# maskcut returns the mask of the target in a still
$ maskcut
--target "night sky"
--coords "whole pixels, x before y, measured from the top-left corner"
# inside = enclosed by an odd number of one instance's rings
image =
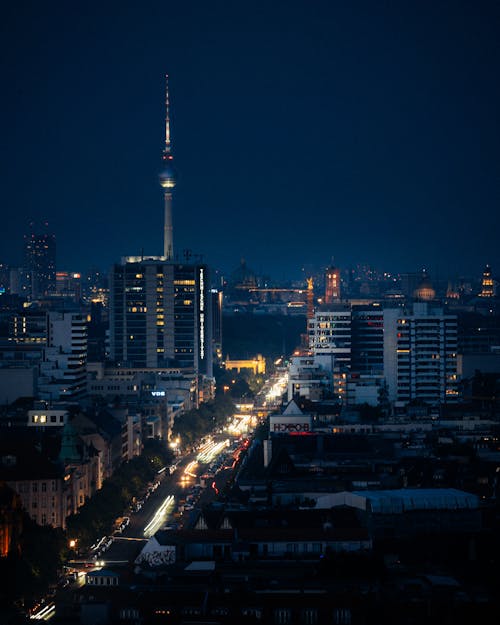
[[[105,271],[124,254],[162,253],[163,200],[158,178],[164,130],[164,73],[170,76],[172,136],[178,183],[174,198],[174,243],[177,253],[188,247],[214,267],[229,273],[244,256],[248,265],[275,278],[300,277],[302,266],[326,266],[332,260],[343,268],[362,261],[387,271],[413,271],[426,267],[432,275],[479,275],[486,261],[500,275],[499,231],[500,219],[500,2],[422,0],[368,1],[170,1],[156,2],[19,2],[2,9],[0,40],[2,82],[1,219],[2,242],[0,261],[14,264],[22,261],[22,238],[32,220],[47,219],[57,238],[59,269],[85,270],[94,264]]]

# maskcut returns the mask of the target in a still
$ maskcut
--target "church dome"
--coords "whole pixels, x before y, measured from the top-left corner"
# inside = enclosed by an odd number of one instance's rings
[[[421,281],[418,286],[415,290],[413,294],[416,299],[423,301],[431,301],[435,299],[436,293],[428,276],[424,273]]]

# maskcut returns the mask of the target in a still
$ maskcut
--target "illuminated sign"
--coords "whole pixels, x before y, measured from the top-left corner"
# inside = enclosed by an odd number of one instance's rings
[[[310,416],[300,415],[295,415],[291,416],[285,415],[270,416],[270,433],[286,433],[290,434],[297,433],[310,433],[312,430],[312,419]]]
[[[205,356],[205,310],[204,287],[204,269],[200,267],[199,274],[199,323],[200,359],[203,360]]]
[[[157,391],[151,391],[151,395],[154,397],[165,397],[166,393],[164,390],[159,390]]]
[[[282,432],[286,433],[291,432],[309,432],[310,428],[308,423],[301,424],[297,423],[275,423],[270,431],[275,432]]]

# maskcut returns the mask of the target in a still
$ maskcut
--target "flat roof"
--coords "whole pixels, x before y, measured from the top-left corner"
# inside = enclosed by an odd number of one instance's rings
[[[215,570],[215,561],[194,561],[184,568],[185,571],[211,571]]]

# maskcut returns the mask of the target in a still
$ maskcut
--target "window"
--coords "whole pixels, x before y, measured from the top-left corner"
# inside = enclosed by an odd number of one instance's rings
[[[316,608],[304,608],[301,612],[301,622],[305,625],[316,625],[318,622],[318,613]]]
[[[288,625],[291,621],[291,610],[287,608],[278,608],[274,610],[274,622],[278,625]]]

